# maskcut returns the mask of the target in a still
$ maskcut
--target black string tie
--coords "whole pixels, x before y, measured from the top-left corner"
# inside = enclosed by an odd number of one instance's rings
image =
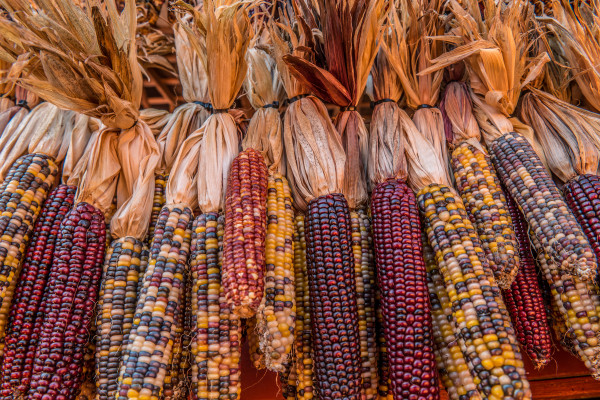
[[[416,108],[418,109],[416,110],[425,109],[432,109],[437,108],[437,107],[426,104],[422,104]]]
[[[386,98],[384,98],[370,103],[370,107],[373,108],[380,104],[389,102],[396,103],[396,101],[392,99]]]
[[[340,111],[342,112],[349,111],[357,111],[357,106],[352,105],[348,105],[350,106],[341,107]]]
[[[277,101],[275,101],[269,104],[267,104],[263,106],[261,107],[265,109],[271,108],[278,109],[279,107],[279,102]]]
[[[302,95],[298,95],[286,100],[287,105],[290,105],[295,102],[301,99],[309,96],[309,94],[300,94]]]
[[[17,102],[17,106],[24,108],[29,111],[30,111],[30,108],[26,100],[21,100]]]
[[[210,111],[214,108],[213,107],[211,103],[210,103],[199,101],[194,101],[193,103],[201,106],[207,110]]]

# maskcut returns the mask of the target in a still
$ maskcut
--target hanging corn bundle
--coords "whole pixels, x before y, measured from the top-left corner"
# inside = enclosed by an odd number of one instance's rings
[[[247,152],[245,157],[235,159],[239,146],[236,120],[227,110],[232,106],[246,74],[247,67],[245,54],[252,36],[252,29],[244,4],[232,0],[219,5],[209,0],[199,12],[181,3],[194,17],[193,25],[185,27],[190,42],[196,49],[207,75],[209,93],[215,112],[207,119],[201,128],[192,134],[184,143],[174,166],[182,165],[181,172],[177,169],[177,174],[188,177],[186,188],[197,196],[201,214],[194,220],[192,230],[191,281],[195,336],[192,342],[192,397],[196,399],[234,399],[240,396],[240,357],[241,323],[226,295],[224,265],[227,248],[224,235],[233,227],[222,215],[226,206],[225,194],[229,192],[233,174],[239,176],[240,170],[234,168],[248,168],[249,173],[257,164],[249,161],[255,154]],[[235,225],[243,225],[254,232],[255,226],[260,225],[261,220],[245,221],[234,219]],[[238,271],[245,277],[245,271]],[[172,186],[169,181],[167,191]]]
[[[471,100],[465,84],[451,82],[446,88],[441,105],[443,115],[451,123],[445,135],[451,138],[449,145],[453,148],[450,158],[457,189],[465,205],[469,218],[476,228],[491,268],[499,286],[504,289],[509,288],[518,272],[519,258],[517,241],[513,225],[499,181],[486,149],[480,144],[480,131],[472,111]]]
[[[426,271],[421,248],[421,228],[415,196],[406,183],[407,166],[405,154],[405,137],[417,129],[410,118],[397,104],[402,92],[401,80],[390,64],[389,49],[397,46],[399,38],[391,32],[383,35],[383,46],[376,58],[372,71],[372,91],[376,105],[371,122],[368,171],[373,189],[371,204],[373,219],[373,236],[382,319],[382,327],[387,355],[387,367],[391,386],[389,392],[396,398],[408,398],[411,394],[422,398],[439,399],[439,386],[435,369],[431,312],[426,284]],[[420,358],[420,366],[416,366],[414,362],[415,357]],[[396,13],[394,9],[389,12],[392,19]],[[397,276],[404,276],[403,280],[398,280]]]
[[[485,18],[483,22],[478,4],[475,0],[466,3],[468,10],[454,0],[449,4],[459,26],[461,45],[433,61],[433,66],[422,73],[441,68],[462,60],[466,62],[474,95],[473,100],[476,105],[475,112],[494,165],[499,177],[523,212],[528,224],[542,246],[536,250],[546,252],[564,272],[580,276],[583,280],[590,280],[596,275],[597,265],[593,252],[575,218],[568,208],[536,152],[524,135],[515,131],[527,132],[528,128],[514,118],[508,119],[514,111],[521,89],[538,75],[548,58],[547,54],[542,54],[531,60],[527,55],[530,37],[528,30],[532,16],[531,4],[524,0],[515,1],[507,9],[502,3],[497,5],[492,1],[485,1]]]
[[[460,198],[451,187],[442,159],[433,145],[417,130],[407,137],[407,155],[409,163],[409,179],[411,186],[418,190],[417,199],[424,221],[429,242],[434,252],[450,301],[453,330],[466,359],[470,364],[478,390],[482,397],[496,400],[508,396],[518,398],[531,399],[531,392],[526,377],[522,358],[508,312],[502,299],[500,289],[497,285],[476,232],[467,216],[466,210]]]
[[[285,163],[283,151],[282,125],[278,109],[279,103],[283,97],[283,87],[273,58],[265,51],[261,49],[262,43],[256,43],[254,47],[248,50],[246,57],[248,61],[248,74],[245,82],[247,96],[256,111],[249,123],[247,135],[242,143],[242,149],[253,149],[260,152],[266,164],[268,172],[267,184],[268,188],[266,206],[267,222],[265,244],[264,296],[257,311],[256,333],[259,337],[260,354],[264,357],[263,363],[270,371],[283,372],[285,365],[295,368],[295,363],[289,357],[295,337],[295,325],[296,315],[293,260],[294,256],[293,240],[294,228],[294,214],[289,184],[285,176]],[[264,41],[268,40],[267,31],[261,37]]]

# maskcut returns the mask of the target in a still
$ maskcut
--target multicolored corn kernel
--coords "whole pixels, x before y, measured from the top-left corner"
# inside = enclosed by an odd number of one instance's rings
[[[192,230],[192,253],[190,259],[190,265],[192,281],[192,293],[193,327],[196,333],[192,341],[192,398],[202,400],[208,399],[231,400],[238,399],[241,391],[240,370],[241,336],[241,322],[239,317],[233,313],[226,299],[222,281],[223,239],[225,224],[224,217],[214,213],[200,214],[195,220]]]
[[[297,383],[296,366],[294,360],[294,356],[293,352],[284,364],[282,371],[278,373],[278,379],[281,385],[282,394],[285,400],[296,400],[297,394]]]
[[[151,215],[149,227],[147,237],[147,243],[151,246],[151,241],[153,237],[156,224],[161,211],[165,204],[166,200],[165,192],[166,190],[166,185],[168,178],[168,174],[164,174],[157,173],[155,176],[155,180],[153,202]]]
[[[376,323],[378,350],[378,400],[393,400],[393,394],[391,389],[391,385],[389,369],[389,357],[383,329],[383,315],[381,307],[380,292],[376,287],[376,316],[377,318]]]
[[[260,334],[257,328],[257,322],[255,316],[246,320],[246,336],[248,340],[248,345],[250,356],[252,363],[257,370],[261,370],[266,368],[264,360],[264,354],[260,348]]]
[[[37,400],[46,399],[73,399],[78,393],[82,384],[85,349],[89,338],[90,327],[93,321],[104,260],[106,231],[103,213],[88,203],[77,203],[63,220],[60,228],[48,281],[45,298],[44,316],[36,348],[28,398]]]
[[[299,400],[309,400],[314,398],[313,377],[313,369],[311,327],[310,294],[309,295],[308,276],[306,258],[305,221],[304,215],[299,215],[295,217],[294,246],[294,264],[296,307],[296,330],[295,351],[297,384],[296,395]]]
[[[425,266],[422,251],[421,226],[414,192],[404,182],[397,180],[389,180],[377,185],[373,192],[371,208],[373,215],[373,239],[375,248],[378,282],[381,293],[381,304],[383,319],[383,328],[389,359],[391,387],[394,398],[439,399],[439,389],[433,347],[433,332]]]
[[[8,172],[0,188],[0,342],[0,355],[4,354],[4,336],[14,292],[18,281],[15,277],[19,275],[26,248],[32,235],[35,222],[58,173],[58,167],[51,157],[41,154],[28,154],[17,159]]]
[[[509,289],[503,291],[503,297],[510,314],[517,337],[523,349],[537,368],[541,368],[551,360],[552,346],[550,328],[548,324],[548,319],[541,289],[538,280],[537,272],[531,250],[527,230],[527,225],[515,202],[507,195],[507,205],[511,215],[518,241],[520,256],[520,268],[515,280]]]
[[[467,215],[461,200],[451,189],[443,185],[432,184],[421,189],[417,195],[419,207],[423,216],[429,242],[434,252],[439,269],[442,275],[451,306],[453,329],[466,359],[471,365],[479,393],[491,400],[498,400],[508,397],[519,399],[531,398],[531,394],[517,340],[499,289],[494,280],[493,273],[489,267],[476,232]]]
[[[509,287],[517,274],[519,263],[518,247],[513,225],[510,214],[507,209],[505,197],[498,178],[487,153],[466,142],[462,142],[452,152],[451,161],[457,188],[465,207],[470,220],[476,228],[484,250],[497,282],[500,287],[505,289]]]
[[[352,250],[351,223],[348,204],[342,194],[329,194],[313,199],[309,204],[305,223],[306,255],[310,296],[314,382],[317,398],[324,400],[343,398],[350,400],[360,399],[362,379],[359,329],[357,323],[358,313],[354,264],[354,256]]]
[[[576,177],[568,182],[563,188],[564,196],[568,205],[584,232],[595,254],[597,260],[600,259],[600,177],[596,175],[584,174]]]
[[[567,206],[555,184],[539,158],[527,140],[522,136],[514,132],[505,134],[492,142],[490,149],[491,158],[500,178],[523,213],[531,232],[535,235],[540,246],[535,248],[538,253],[545,252],[562,271],[579,276],[582,280],[591,280],[595,278],[597,271],[597,265],[593,250],[574,216]]]
[[[252,317],[258,309],[262,299],[264,287],[266,220],[267,180],[267,170],[262,154],[251,148],[240,153],[232,163],[227,186],[225,208],[225,232],[224,237],[222,281],[228,303],[231,305],[233,312],[242,318]]]
[[[184,271],[190,249],[192,212],[189,208],[178,205],[166,205],[161,212],[156,226],[148,263],[142,282],[142,288],[138,299],[132,328],[127,341],[124,343],[123,360],[120,371],[116,399],[159,400],[163,387],[167,370],[167,365],[171,356],[176,331],[175,316],[180,301],[183,288]]]
[[[127,342],[132,326],[136,308],[139,277],[142,261],[142,252],[145,246],[142,242],[132,237],[124,237],[116,240],[110,245],[105,259],[102,283],[98,303],[97,322],[98,332],[96,338],[96,368],[98,391],[98,400],[114,399],[118,386],[119,368],[122,361],[122,355],[123,343]]]
[[[260,338],[259,342],[265,365],[269,370],[282,372],[291,352],[295,334],[296,307],[295,302],[294,273],[294,250],[293,245],[294,223],[294,215],[290,189],[286,178],[280,175],[268,177],[267,210],[267,232],[265,244],[265,252],[266,268],[264,278],[264,295],[257,314],[257,327]]]
[[[34,227],[32,238],[24,259],[14,296],[15,301],[11,304],[5,340],[5,353],[0,372],[0,398],[7,398],[23,396],[28,392],[38,336],[43,321],[42,302],[47,285],[61,223],[72,207],[77,188],[73,186],[60,185],[51,192],[43,206]]]

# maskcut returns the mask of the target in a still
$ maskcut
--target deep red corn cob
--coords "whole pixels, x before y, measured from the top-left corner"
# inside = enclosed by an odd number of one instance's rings
[[[563,190],[566,201],[569,207],[586,235],[595,254],[597,260],[600,260],[600,177],[596,175],[586,174],[578,176],[570,181],[564,186]]]
[[[97,299],[104,257],[106,235],[104,217],[101,211],[86,203],[78,203],[67,215],[62,223],[56,245],[54,261],[50,270],[47,300],[44,318],[34,362],[29,398],[37,400],[67,400],[74,399],[78,392],[81,384],[84,353]]]
[[[38,313],[41,305],[54,255],[54,250],[62,220],[73,206],[76,187],[64,185],[60,185],[50,193],[43,206],[35,226],[31,242],[27,250],[22,267],[22,271],[15,292],[15,302],[11,305],[5,341],[5,354],[0,372],[1,376],[0,398],[7,399],[24,395],[28,392],[37,338],[33,334],[36,326],[42,326],[43,313]]]
[[[403,399],[439,399],[439,386],[436,370],[432,336],[433,332],[425,263],[423,259],[420,218],[415,196],[405,183],[397,180],[389,180],[378,185],[372,194],[373,231],[378,279],[381,295],[384,334],[389,357],[391,385],[394,398]]]
[[[361,361],[358,322],[357,296],[355,291],[354,258],[351,245],[350,215],[347,202],[342,194],[329,194],[313,199],[308,205],[306,224],[307,263],[310,297],[313,352],[313,367],[315,379],[316,397],[323,400],[336,399],[359,399],[361,394]]]
[[[518,273],[515,280],[509,289],[503,291],[503,296],[513,324],[519,342],[536,367],[540,368],[550,361],[552,349],[551,336],[546,310],[544,305],[542,292],[539,284],[535,262],[532,256],[527,230],[527,226],[515,202],[510,196],[506,195],[507,204],[513,223],[519,246],[520,264]]]
[[[262,154],[251,148],[240,153],[232,163],[227,186],[225,210],[225,226],[223,256],[223,271],[222,281],[226,297],[235,314],[243,318],[249,318],[255,315],[263,296],[264,288],[266,222],[267,179],[267,170]]]

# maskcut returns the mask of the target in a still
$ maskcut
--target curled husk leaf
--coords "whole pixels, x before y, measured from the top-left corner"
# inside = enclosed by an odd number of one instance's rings
[[[171,118],[171,114],[165,110],[150,108],[140,110],[140,119],[147,125],[154,136],[157,137],[162,131]]]
[[[459,82],[451,82],[446,87],[443,98],[440,104],[440,108],[450,125],[450,129],[446,129],[446,135],[451,146],[455,147],[466,141],[482,150],[482,146],[479,142],[481,136],[477,121],[473,115],[471,99],[466,84]]]

